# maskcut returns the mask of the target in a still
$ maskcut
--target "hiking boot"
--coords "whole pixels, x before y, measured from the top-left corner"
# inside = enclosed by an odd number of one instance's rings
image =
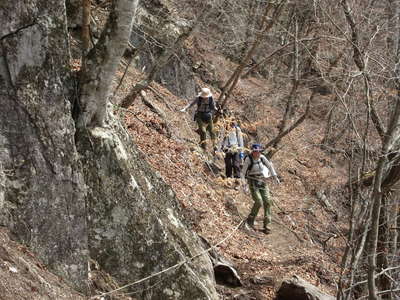
[[[246,225],[252,229],[255,230],[254,222],[254,218],[248,217],[246,220]]]
[[[263,227],[265,228],[261,231],[265,234],[270,234],[271,233],[271,229],[267,227]]]

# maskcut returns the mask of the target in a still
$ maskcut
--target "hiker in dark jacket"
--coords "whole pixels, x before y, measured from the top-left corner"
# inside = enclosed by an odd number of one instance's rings
[[[263,232],[267,234],[271,232],[268,226],[271,222],[271,211],[272,201],[266,181],[270,178],[274,178],[278,184],[280,183],[275,170],[272,164],[265,156],[261,154],[262,148],[260,144],[253,144],[251,148],[251,153],[245,158],[242,171],[242,177],[247,179],[254,204],[246,221],[248,225],[254,229],[254,222],[262,204],[264,208],[264,223]]]
[[[206,151],[206,144],[207,132],[208,130],[213,145],[213,149],[215,149],[215,136],[213,122],[213,116],[216,110],[216,106],[211,93],[208,88],[203,88],[199,94],[192,102],[179,111],[184,112],[188,109],[196,104],[197,109],[193,119],[197,122],[200,138],[200,146]]]
[[[224,139],[222,143],[222,149],[225,154],[225,167],[226,177],[228,178],[232,177],[232,175],[236,178],[240,178],[240,171],[242,163],[243,156],[243,146],[244,148],[243,140],[243,136],[242,132],[240,128],[235,121],[230,121],[228,129],[227,127],[227,132]]]

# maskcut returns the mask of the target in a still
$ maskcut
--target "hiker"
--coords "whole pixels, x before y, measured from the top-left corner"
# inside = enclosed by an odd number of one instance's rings
[[[225,172],[227,178],[231,178],[233,174],[234,178],[240,178],[240,171],[242,164],[242,160],[244,156],[243,152],[243,135],[241,130],[239,126],[235,121],[230,121],[228,129],[227,127],[227,132],[223,140],[222,145],[222,149],[225,154],[224,160],[225,162]]]
[[[264,210],[264,221],[263,232],[267,234],[271,232],[268,226],[271,222],[271,211],[272,201],[266,181],[271,177],[275,179],[278,184],[280,183],[275,170],[271,162],[261,153],[263,149],[260,144],[253,144],[251,147],[251,153],[245,157],[242,173],[242,177],[247,179],[251,194],[254,204],[246,221],[247,225],[254,229],[254,222],[262,203]]]
[[[208,131],[212,141],[214,152],[215,150],[215,135],[213,125],[213,116],[216,110],[215,102],[214,102],[211,91],[207,88],[202,88],[200,93],[198,95],[192,102],[179,111],[184,112],[189,108],[196,104],[197,104],[197,109],[194,118],[198,125],[198,129],[200,137],[200,146],[206,151],[206,136]]]

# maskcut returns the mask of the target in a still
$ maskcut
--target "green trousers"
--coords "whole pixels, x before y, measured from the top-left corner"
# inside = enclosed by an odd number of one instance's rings
[[[263,204],[264,212],[264,229],[271,223],[271,212],[272,200],[270,196],[269,190],[266,184],[258,182],[258,184],[256,180],[249,180],[248,182],[252,198],[254,202],[253,206],[250,213],[248,217],[249,222],[253,224],[261,206]]]
[[[213,122],[212,117],[209,122],[204,122],[200,117],[196,117],[196,121],[198,125],[198,129],[200,137],[200,145],[203,149],[207,149],[206,148],[207,130],[208,131],[213,144],[214,146],[215,140],[215,136]]]

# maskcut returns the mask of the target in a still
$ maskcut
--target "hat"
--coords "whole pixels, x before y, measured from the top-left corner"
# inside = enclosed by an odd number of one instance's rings
[[[252,152],[262,152],[263,149],[262,148],[261,144],[253,144],[251,147]]]
[[[207,98],[212,96],[210,89],[206,88],[202,88],[200,93],[199,94],[200,97]]]

